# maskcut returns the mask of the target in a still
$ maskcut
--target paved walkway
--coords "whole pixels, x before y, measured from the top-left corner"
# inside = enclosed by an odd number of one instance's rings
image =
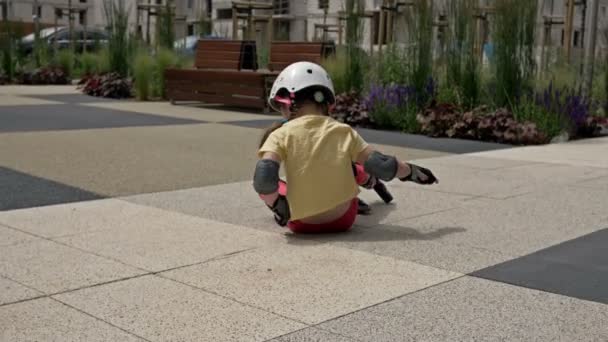
[[[608,137],[548,146],[502,149],[462,154],[428,151],[416,162],[432,168],[442,182],[432,188],[397,182],[388,184],[396,202],[384,206],[372,191],[361,195],[374,205],[375,215],[360,217],[351,233],[325,236],[294,236],[276,225],[252,190],[249,178],[195,186],[176,182],[158,191],[111,191],[97,199],[40,206],[32,205],[30,196],[22,209],[0,211],[0,341],[473,341],[608,341]],[[138,126],[85,131],[75,128],[50,131],[13,131],[0,134],[0,165],[28,177],[38,177],[64,185],[60,171],[45,173],[44,166],[60,148],[45,150],[58,141],[83,143],[75,151],[105,139],[109,155],[118,155],[111,148],[117,136],[102,130],[158,128],[145,134],[159,137],[175,126],[143,127]],[[229,135],[230,129],[243,129],[251,135],[260,131],[230,124],[215,124],[206,143]],[[33,156],[47,160],[36,166],[32,156],[19,159],[14,149],[33,144],[44,150]],[[201,109],[172,107],[175,113],[169,116],[183,120],[200,120]],[[72,165],[77,179],[88,161],[106,156],[82,154]],[[114,108],[130,104],[107,102],[88,107],[112,106],[111,114],[128,115]],[[109,169],[120,167],[141,150],[133,149]],[[245,121],[268,120],[267,116],[253,119],[248,113],[232,113]],[[252,163],[245,158],[234,161],[244,169]],[[170,167],[170,163],[159,157],[156,168]],[[17,103],[24,98],[13,93],[4,96]],[[37,134],[56,134],[35,144]],[[163,150],[165,143],[161,140],[147,148]],[[411,151],[395,145],[385,145],[399,152]],[[4,188],[13,178],[0,178]],[[107,182],[100,181],[99,189],[108,189]],[[157,104],[147,104],[152,115]],[[124,121],[110,118],[101,123]],[[168,120],[166,114],[154,120]]]

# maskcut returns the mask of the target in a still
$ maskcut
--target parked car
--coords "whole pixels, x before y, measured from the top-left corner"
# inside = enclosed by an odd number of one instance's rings
[[[209,35],[202,37],[195,35],[191,35],[184,38],[179,38],[175,40],[174,45],[174,50],[185,55],[194,56],[196,52],[198,41],[200,39],[225,39],[218,36],[213,35]]]
[[[86,46],[86,51],[92,51],[108,43],[109,35],[106,31],[95,28],[87,28],[85,40],[85,31],[83,27],[75,27],[72,31],[74,39],[74,45],[76,52],[83,52]],[[71,42],[70,31],[68,27],[51,27],[40,30],[39,33],[40,39],[44,40],[51,49],[56,42],[58,49],[65,49],[70,47]],[[22,51],[26,54],[30,54],[33,50],[35,37],[33,33],[22,38],[20,44]]]

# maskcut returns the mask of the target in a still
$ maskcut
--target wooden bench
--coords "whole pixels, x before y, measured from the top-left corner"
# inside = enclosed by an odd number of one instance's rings
[[[221,104],[238,107],[266,109],[263,77],[255,72],[258,67],[255,41],[221,40],[199,40],[196,52],[194,65],[195,69],[166,69],[165,74],[167,96],[172,103],[179,101],[197,101]]]
[[[333,43],[325,42],[284,42],[272,42],[271,51],[269,58],[269,70],[274,71],[281,71],[287,66],[295,62],[302,61],[306,61],[321,64],[322,60],[335,53],[335,46]]]
[[[254,41],[212,40],[201,40],[197,47],[195,63],[195,69],[166,69],[165,74],[167,94],[172,103],[179,101],[198,101],[245,108],[260,109],[267,113],[269,109],[266,100],[276,76],[288,65],[298,61],[307,61],[319,63],[326,57],[336,51],[333,43],[307,42],[272,42],[271,51],[268,70],[258,69],[257,60],[257,53]]]

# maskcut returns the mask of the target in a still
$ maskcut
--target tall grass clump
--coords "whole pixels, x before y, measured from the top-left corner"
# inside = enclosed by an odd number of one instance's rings
[[[173,49],[174,47],[175,36],[174,27],[174,12],[171,6],[172,2],[173,1],[167,0],[164,7],[161,12],[158,16],[157,28],[158,32],[158,44],[161,49]]]
[[[154,60],[146,51],[142,50],[136,53],[133,63],[134,86],[137,99],[144,101],[149,99],[154,91],[152,82],[154,77]]]
[[[337,46],[336,53],[322,60],[322,65],[331,77],[334,87],[335,93],[338,94],[344,93],[349,91],[347,84],[346,76],[347,70],[347,54],[345,50]]]
[[[359,48],[362,40],[363,30],[362,15],[364,14],[365,6],[364,0],[345,0],[346,22],[346,72],[344,75],[344,81],[346,89],[360,93],[363,88],[366,56],[364,51]]]
[[[128,25],[129,11],[125,6],[125,0],[104,0],[104,7],[107,23],[107,29],[109,33],[108,50],[108,57],[110,70],[119,74],[124,77],[128,76],[129,70],[129,56],[130,48],[128,30]]]
[[[0,24],[0,46],[2,53],[1,69],[4,75],[9,82],[14,78],[17,61],[16,42],[16,36],[12,26],[8,21],[2,21]]]
[[[59,67],[66,73],[68,77],[72,77],[74,72],[75,62],[75,54],[71,50],[67,49],[63,49],[58,51],[54,59],[54,65]]]
[[[537,1],[523,0],[495,0],[495,15],[493,23],[493,38],[495,45],[495,63],[494,67],[495,95],[495,105],[512,107],[519,99],[523,92],[530,90],[535,69],[534,52],[534,43],[537,9]]]
[[[166,98],[165,73],[165,69],[172,67],[177,67],[179,63],[179,59],[177,55],[170,50],[166,49],[160,49],[155,59],[154,68],[154,74],[153,85],[154,91],[153,93],[155,97]]]
[[[445,48],[446,58],[445,88],[453,91],[456,102],[466,109],[470,109],[476,106],[479,102],[481,84],[480,67],[473,50],[475,35],[473,20],[473,3],[469,0],[452,0],[448,6],[448,43]]]

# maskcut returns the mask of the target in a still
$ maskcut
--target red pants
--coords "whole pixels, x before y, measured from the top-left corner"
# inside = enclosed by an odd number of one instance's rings
[[[305,223],[299,220],[289,221],[287,227],[294,233],[308,234],[329,233],[344,232],[350,230],[357,216],[358,208],[358,198],[353,198],[349,209],[345,212],[343,216],[331,222],[316,224]],[[354,165],[353,169],[356,181],[358,185],[362,185],[366,183],[369,177],[360,164],[352,164]],[[287,185],[284,181],[280,181],[279,186],[279,193],[285,196],[287,193]]]

